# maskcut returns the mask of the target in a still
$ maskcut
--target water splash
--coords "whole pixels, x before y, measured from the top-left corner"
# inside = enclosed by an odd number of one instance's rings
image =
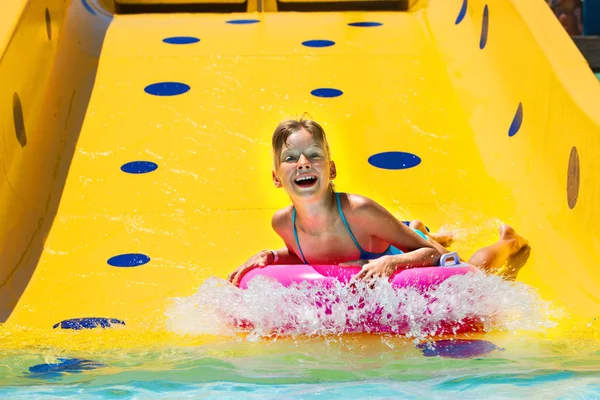
[[[375,286],[360,282],[355,285],[338,284],[327,289],[306,283],[285,287],[270,278],[258,277],[250,282],[247,290],[242,290],[219,278],[209,278],[200,287],[197,293],[189,297],[174,299],[174,304],[167,312],[167,325],[169,330],[181,334],[200,334],[233,335],[248,332],[250,338],[309,335],[335,335],[360,332],[389,332],[420,340],[441,334],[471,331],[513,330],[520,329],[540,331],[555,325],[552,319],[555,314],[550,304],[540,299],[532,287],[478,272],[449,278],[437,286],[424,291],[413,288],[394,289],[386,280],[375,281]]]

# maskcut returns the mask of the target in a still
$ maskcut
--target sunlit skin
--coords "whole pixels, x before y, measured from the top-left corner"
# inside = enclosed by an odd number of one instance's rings
[[[335,164],[307,130],[302,129],[291,134],[281,152],[281,160],[272,174],[274,186],[286,190],[296,210],[296,227],[304,255],[309,264],[321,264],[363,265],[362,272],[355,278],[360,279],[376,276],[390,276],[401,268],[431,266],[437,263],[441,255],[440,250],[422,238],[374,201],[366,197],[354,194],[341,194],[341,202],[343,211],[356,238],[364,250],[379,253],[384,252],[390,244],[404,250],[405,254],[381,257],[368,262],[359,259],[360,253],[348,233],[340,217],[330,183],[336,176]],[[272,219],[272,226],[285,243],[285,247],[277,250],[280,264],[302,264],[293,234],[292,217],[292,205],[276,212]],[[228,279],[237,285],[245,272],[253,267],[256,262],[263,264],[270,255],[260,252],[254,261],[250,260],[231,274]],[[297,181],[300,176],[310,176],[312,181],[302,184]]]

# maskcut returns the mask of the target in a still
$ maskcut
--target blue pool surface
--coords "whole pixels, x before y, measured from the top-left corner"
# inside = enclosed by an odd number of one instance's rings
[[[242,398],[303,399],[311,398],[378,399],[398,398],[409,399],[438,399],[461,398],[513,399],[532,398],[555,399],[587,399],[600,398],[600,350],[595,343],[582,343],[522,340],[515,336],[497,337],[488,342],[475,342],[475,348],[483,351],[464,357],[453,357],[447,348],[435,354],[410,341],[375,335],[368,338],[353,336],[296,340],[261,340],[253,342],[235,337],[221,343],[191,348],[170,348],[148,351],[111,351],[70,354],[50,348],[34,351],[3,351],[0,366],[0,397],[10,399],[53,398],[126,399],[168,399],[203,398],[226,399]]]

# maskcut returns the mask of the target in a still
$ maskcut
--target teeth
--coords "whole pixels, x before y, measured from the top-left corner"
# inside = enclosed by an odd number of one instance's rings
[[[297,178],[296,179],[297,182],[307,180],[314,180],[315,178],[311,176],[301,176]]]

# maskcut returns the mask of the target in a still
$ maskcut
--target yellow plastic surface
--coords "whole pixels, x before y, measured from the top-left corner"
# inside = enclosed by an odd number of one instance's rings
[[[73,340],[69,332],[51,329],[57,322],[72,318],[95,317],[119,318],[127,323],[118,332],[107,330],[104,344],[152,333],[149,343],[165,342],[164,321],[171,298],[192,295],[208,276],[225,276],[258,250],[282,245],[270,227],[271,213],[289,203],[284,193],[271,185],[270,135],[280,119],[306,112],[325,126],[338,170],[337,190],[364,194],[382,203],[401,220],[420,218],[432,229],[446,228],[458,232],[454,249],[464,257],[496,239],[499,222],[510,223],[530,241],[532,253],[517,279],[535,287],[542,297],[565,309],[564,333],[576,326],[585,335],[593,335],[597,327],[585,328],[600,312],[600,221],[598,171],[600,167],[599,82],[543,1],[470,0],[463,19],[457,24],[463,0],[433,0],[418,3],[410,12],[187,14],[111,15],[94,1],[30,0],[17,22],[0,15],[0,30],[12,25],[11,37],[0,62],[0,153],[3,171],[0,175],[0,298],[7,332],[14,327],[39,330],[63,343]],[[375,168],[367,161],[372,154],[390,151],[412,152],[423,160],[416,168],[393,170]],[[580,178],[576,205],[570,208],[567,199],[568,160],[573,147],[577,148]],[[190,86],[189,92],[176,96],[151,96],[143,89],[156,82],[181,82]],[[28,141],[22,148],[14,133],[12,98],[16,91],[21,99]],[[107,262],[112,256],[137,252],[151,257],[147,264],[130,268],[111,267]],[[120,169],[123,164],[139,160],[157,163],[158,170],[145,174],[127,174]],[[167,45],[161,39],[173,36],[195,36],[202,40],[190,45]],[[344,94],[333,99],[310,95],[315,88],[338,88]],[[336,45],[317,49],[301,45],[303,40],[331,39]],[[520,103],[523,111],[521,128],[511,137],[508,132]],[[486,45],[480,48],[484,7],[488,7],[489,24]],[[44,9],[50,9],[55,33],[49,41],[44,20]],[[377,21],[384,25],[365,28],[347,26],[360,21]],[[226,24],[231,19],[259,19],[257,24]]]

